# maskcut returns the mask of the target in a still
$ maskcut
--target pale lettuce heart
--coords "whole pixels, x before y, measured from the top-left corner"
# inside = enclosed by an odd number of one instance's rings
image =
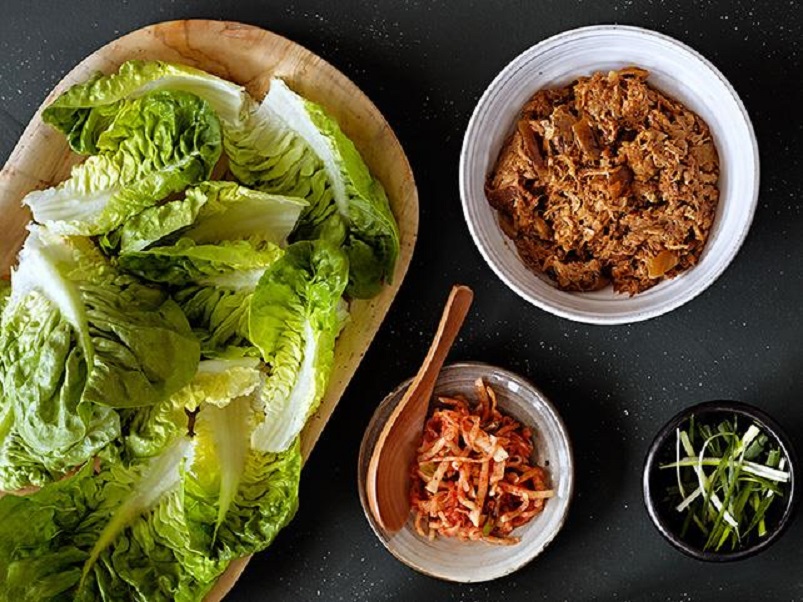
[[[255,393],[262,383],[263,377],[260,367],[261,363],[258,358],[246,358],[204,360],[199,363],[198,371],[192,381],[174,395],[174,401],[188,410],[193,411],[206,404],[220,408],[224,407],[236,398],[249,396]]]
[[[9,300],[13,303],[22,301],[31,291],[37,291],[56,306],[63,317],[75,330],[80,345],[87,359],[88,365],[94,362],[94,347],[91,343],[86,314],[86,309],[81,299],[78,284],[67,277],[66,273],[78,268],[81,253],[64,239],[39,226],[28,225],[29,234],[19,254],[17,267],[12,270],[12,287]],[[89,252],[90,258],[83,263],[94,263]]]
[[[196,420],[192,462],[188,467],[188,473],[195,476],[195,480],[206,485],[211,484],[210,493],[217,493],[216,505],[218,510],[211,545],[216,538],[217,531],[222,524],[238,490],[250,449],[250,435],[255,422],[255,413],[252,407],[252,401],[248,396],[230,398],[223,407],[210,406],[202,408]]]
[[[22,201],[31,209],[35,221],[46,226],[55,233],[74,235],[95,235],[109,232],[146,208],[155,205],[170,194],[207,179],[220,156],[222,148],[220,124],[215,114],[206,102],[188,93],[161,91],[120,103],[107,128],[99,134],[97,142],[98,153],[73,168],[70,178],[54,187],[29,193]]]
[[[259,416],[253,396],[237,398],[223,408],[205,407],[200,410],[192,450],[186,467],[183,489],[192,549],[204,554],[214,561],[232,559],[264,549],[293,516],[297,508],[301,463],[300,446],[297,438],[280,454],[262,452],[251,447],[250,435]]]

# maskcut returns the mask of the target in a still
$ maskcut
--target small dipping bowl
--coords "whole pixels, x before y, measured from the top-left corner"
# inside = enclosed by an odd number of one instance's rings
[[[678,550],[695,559],[713,562],[724,562],[745,559],[765,550],[781,536],[793,518],[799,496],[798,462],[790,439],[775,421],[763,411],[749,404],[733,401],[711,401],[692,406],[674,416],[659,432],[649,447],[643,471],[643,492],[646,509],[656,528],[667,541]],[[791,475],[783,497],[773,502],[767,513],[767,534],[760,538],[751,538],[750,544],[732,551],[703,550],[702,546],[697,545],[680,537],[684,514],[676,511],[672,503],[666,499],[666,488],[677,482],[675,470],[659,469],[659,465],[675,461],[676,455],[675,440],[677,428],[684,427],[692,416],[698,421],[713,425],[726,418],[734,417],[745,418],[738,423],[746,429],[753,422],[769,437],[771,442],[777,443],[787,460],[787,470]]]
[[[554,407],[538,389],[518,375],[490,365],[472,362],[452,364],[442,369],[435,388],[435,396],[463,395],[470,401],[476,401],[474,382],[481,377],[496,392],[499,410],[532,429],[534,437],[534,462],[547,469],[555,496],[547,500],[544,510],[512,533],[522,541],[510,546],[468,541],[440,536],[431,541],[417,534],[411,517],[398,533],[391,534],[383,530],[374,519],[367,502],[365,484],[370,457],[382,428],[413,379],[406,380],[388,395],[377,408],[365,432],[361,445],[358,464],[358,483],[360,499],[366,516],[372,528],[385,547],[399,560],[421,573],[444,580],[460,582],[480,582],[492,580],[516,571],[536,557],[554,538],[565,522],[574,485],[574,466],[570,441],[564,424]]]

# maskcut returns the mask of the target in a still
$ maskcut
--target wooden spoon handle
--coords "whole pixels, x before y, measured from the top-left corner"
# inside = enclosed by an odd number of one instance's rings
[[[366,492],[370,509],[381,528],[393,534],[403,527],[410,513],[409,486],[409,469],[420,441],[429,404],[439,372],[467,314],[473,298],[471,289],[462,285],[456,285],[451,290],[437,331],[426,357],[415,378],[385,424],[378,438],[368,466],[366,482]]]
[[[419,392],[432,390],[446,358],[458,335],[467,315],[473,299],[473,292],[469,287],[462,285],[454,285],[446,302],[438,328],[422,365],[408,390],[408,394],[412,399],[402,407],[402,412],[415,411],[415,401],[428,405],[430,395],[422,396]]]

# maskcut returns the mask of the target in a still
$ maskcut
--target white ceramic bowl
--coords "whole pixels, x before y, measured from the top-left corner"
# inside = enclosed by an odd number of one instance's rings
[[[365,481],[369,461],[379,433],[410,383],[411,378],[400,385],[384,399],[375,412],[362,440],[358,465],[358,488],[363,509],[373,530],[388,550],[398,559],[419,572],[445,580],[463,582],[480,582],[495,579],[517,570],[535,558],[554,538],[565,522],[574,484],[574,467],[571,447],[566,428],[556,410],[541,392],[526,380],[508,371],[485,364],[472,362],[453,364],[442,369],[436,385],[435,396],[461,394],[475,400],[474,383],[481,376],[496,392],[500,409],[534,430],[534,461],[548,469],[555,496],[547,501],[544,511],[513,532],[522,540],[513,546],[499,546],[481,542],[464,542],[449,538],[437,538],[431,541],[418,535],[411,520],[396,534],[388,534],[376,523],[368,507],[365,490]]]
[[[759,183],[759,164],[757,144],[752,124],[741,100],[720,71],[693,49],[665,35],[635,27],[610,25],[580,28],[557,35],[530,48],[513,60],[491,83],[477,105],[466,131],[460,161],[460,189],[465,217],[474,240],[485,259],[500,278],[515,292],[538,307],[568,319],[597,324],[619,324],[649,319],[677,308],[705,290],[725,269],[736,255],[749,229],[757,202]],[[547,279],[528,270],[518,256],[514,244],[500,231],[495,210],[488,204],[484,191],[485,180],[524,103],[539,89],[567,84],[579,76],[621,68],[630,65],[642,66],[650,71],[649,82],[668,95],[679,100],[703,118],[710,127],[720,158],[720,200],[714,223],[700,261],[694,268],[633,297],[613,293],[612,287],[590,293],[561,292]]]

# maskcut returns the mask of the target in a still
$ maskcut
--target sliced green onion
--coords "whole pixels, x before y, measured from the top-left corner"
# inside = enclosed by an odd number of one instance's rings
[[[780,482],[788,482],[791,477],[791,473],[785,471],[745,460],[742,466],[742,470],[747,473],[764,478],[768,480]],[[685,457],[676,462],[660,465],[660,468],[679,468],[684,466],[691,467],[699,465],[706,466],[719,466],[721,459],[712,457],[698,458]]]
[[[757,424],[749,424],[745,429],[735,417],[715,424],[701,424],[692,417],[689,421],[687,429],[676,428],[674,462],[663,464],[658,468],[674,470],[676,483],[667,490],[674,509],[685,514],[680,535],[685,538],[692,536],[695,526],[704,543],[703,549],[737,549],[752,536],[765,537],[768,531],[768,510],[775,498],[783,496],[792,474],[786,469],[787,462],[780,449]]]

